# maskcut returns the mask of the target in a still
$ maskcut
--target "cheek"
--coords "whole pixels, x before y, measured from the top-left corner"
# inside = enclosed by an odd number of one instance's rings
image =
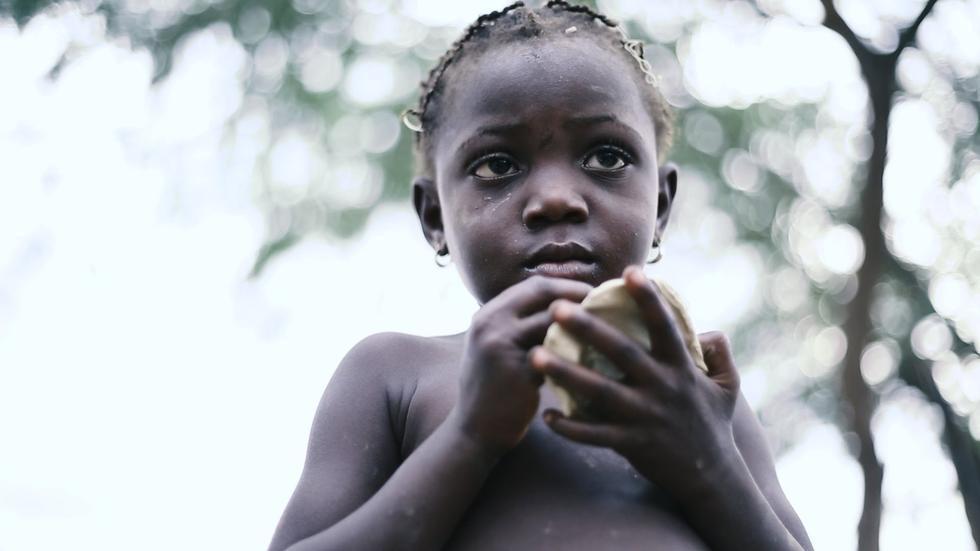
[[[634,198],[623,206],[617,216],[621,223],[617,237],[619,242],[628,244],[629,254],[634,257],[646,254],[646,250],[652,246],[656,224],[657,204],[655,195],[642,195]]]
[[[478,197],[455,205],[455,211],[447,222],[447,236],[451,243],[457,243],[457,251],[475,257],[485,255],[487,251],[498,249],[500,240],[494,238],[500,236],[503,230],[502,226],[505,218],[504,210],[498,202]]]

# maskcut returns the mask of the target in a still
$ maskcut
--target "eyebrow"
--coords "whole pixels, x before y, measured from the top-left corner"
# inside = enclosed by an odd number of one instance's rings
[[[583,126],[603,124],[611,124],[633,135],[635,138],[640,139],[641,137],[640,133],[614,115],[612,114],[600,114],[598,115],[587,115],[572,117],[564,122],[562,125],[564,129],[572,129]]]
[[[516,123],[509,123],[494,125],[489,125],[478,127],[471,136],[463,141],[457,149],[457,151],[464,151],[468,145],[480,137],[490,135],[506,135],[518,130],[526,130],[528,125],[518,122]]]
[[[621,125],[623,124],[615,115],[609,114],[599,114],[601,115],[579,116],[573,117],[564,122],[562,126],[566,128],[591,124],[612,123]]]
[[[567,130],[585,126],[603,124],[611,124],[631,134],[639,140],[641,134],[612,114],[599,114],[597,115],[584,115],[571,117],[562,123],[562,127]],[[460,152],[464,151],[470,143],[483,136],[492,135],[505,135],[522,130],[527,130],[527,125],[521,122],[487,125],[477,128],[471,136],[463,141],[456,150]]]

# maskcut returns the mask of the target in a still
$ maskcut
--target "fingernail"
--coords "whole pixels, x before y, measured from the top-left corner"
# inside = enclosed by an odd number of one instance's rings
[[[552,314],[555,319],[561,321],[569,319],[574,315],[574,306],[568,302],[562,301],[556,301],[552,306]]]

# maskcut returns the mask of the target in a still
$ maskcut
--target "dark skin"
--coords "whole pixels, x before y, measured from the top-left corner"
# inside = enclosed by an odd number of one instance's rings
[[[330,381],[314,422],[305,468],[271,544],[271,550],[384,549],[811,549],[804,528],[781,490],[761,427],[739,392],[738,377],[727,341],[719,332],[700,335],[710,373],[694,368],[669,309],[638,267],[665,229],[678,182],[675,167],[658,165],[654,130],[633,65],[585,37],[496,47],[487,55],[470,59],[450,75],[434,149],[435,174],[414,183],[414,202],[426,237],[436,251],[447,246],[464,281],[481,305],[466,333],[432,339],[387,333],[367,338],[348,354]],[[622,275],[643,313],[654,348],[650,353],[577,305],[594,285]],[[538,346],[553,321],[603,352],[628,375],[628,384],[613,383]],[[601,420],[590,423],[563,418],[555,409],[558,400],[542,383],[545,375],[589,399]],[[542,245],[577,242],[574,255],[540,249]]]

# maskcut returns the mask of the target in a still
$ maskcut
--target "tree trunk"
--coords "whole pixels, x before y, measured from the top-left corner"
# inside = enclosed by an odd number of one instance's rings
[[[864,499],[862,513],[858,528],[858,551],[878,551],[882,505],[881,498],[883,467],[877,458],[871,428],[871,420],[875,405],[875,397],[863,378],[860,369],[861,354],[872,330],[870,313],[873,287],[879,280],[888,255],[881,227],[883,203],[883,177],[887,154],[888,128],[895,86],[896,57],[873,55],[862,64],[862,70],[868,87],[873,117],[871,125],[872,153],[868,163],[867,183],[862,191],[860,217],[857,226],[865,246],[865,259],[858,273],[858,292],[848,306],[847,320],[844,327],[848,342],[841,382],[842,394],[851,407],[850,426],[859,440],[858,460],[864,475]]]

